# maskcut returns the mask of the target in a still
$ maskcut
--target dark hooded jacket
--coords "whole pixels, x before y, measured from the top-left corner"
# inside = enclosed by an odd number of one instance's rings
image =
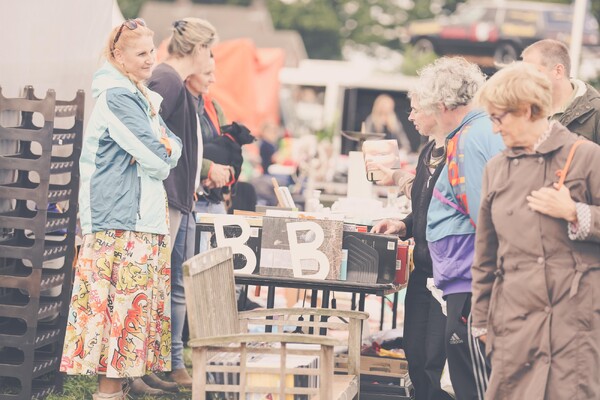
[[[576,98],[574,100],[560,116],[557,120],[571,131],[587,138],[600,145],[600,93],[590,85],[586,84],[587,90],[583,95]]]

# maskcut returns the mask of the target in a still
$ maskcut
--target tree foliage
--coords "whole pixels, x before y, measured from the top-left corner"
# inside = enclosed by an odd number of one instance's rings
[[[275,26],[280,29],[293,29],[298,30],[304,39],[309,55],[321,58],[340,58],[342,47],[346,45],[356,45],[368,51],[377,46],[383,46],[397,50],[400,46],[401,27],[411,18],[410,6],[414,1],[408,0],[268,0],[268,5]],[[418,0],[415,3],[428,3],[428,1]],[[326,50],[319,49],[324,45]]]
[[[136,18],[139,14],[141,7],[147,0],[117,0],[120,9],[125,19],[132,18]]]
[[[274,24],[277,29],[290,29],[298,31],[302,37],[310,58],[333,59],[339,59],[341,56],[341,38],[339,33],[341,28],[340,20],[331,6],[331,2],[327,0],[303,0],[291,2],[287,4],[279,0],[269,0],[267,4],[271,14]]]
[[[343,46],[353,46],[367,52],[372,51],[381,46],[395,50],[401,49],[402,28],[411,20],[429,18],[440,13],[452,13],[464,0],[265,0],[271,13],[274,25],[278,29],[297,30],[303,38],[309,57],[325,59],[341,59]],[[132,18],[138,16],[141,6],[146,0],[117,0],[125,18]],[[240,5],[244,6],[249,5],[253,0],[191,0],[195,3]],[[600,20],[600,1],[595,0],[590,2],[593,14]],[[573,0],[545,0],[546,2],[571,3]]]

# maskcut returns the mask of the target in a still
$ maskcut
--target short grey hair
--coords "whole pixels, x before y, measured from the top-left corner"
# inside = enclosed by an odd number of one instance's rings
[[[524,49],[522,53],[522,57],[529,55],[527,54],[537,53],[543,66],[549,69],[553,68],[558,64],[564,65],[565,75],[569,78],[571,71],[571,62],[568,48],[564,43],[557,40],[549,39],[545,39],[536,42]]]
[[[448,110],[453,110],[458,107],[467,105],[471,103],[479,89],[485,81],[486,77],[477,65],[469,62],[460,57],[442,57],[418,71],[419,81],[415,88],[409,92],[409,96],[417,98],[419,102],[420,107],[429,111],[435,111],[438,104],[443,104]]]

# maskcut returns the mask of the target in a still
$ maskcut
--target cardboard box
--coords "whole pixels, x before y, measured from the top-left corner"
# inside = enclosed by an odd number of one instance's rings
[[[408,373],[408,364],[407,360],[394,358],[371,356],[361,356],[361,374],[381,376],[393,378],[398,378],[398,385],[401,379],[405,379]]]
[[[372,356],[361,356],[361,381],[360,392],[361,398],[383,400],[383,399],[398,400],[405,400],[412,399],[413,390],[413,386],[408,373],[408,364],[406,360],[393,358]]]

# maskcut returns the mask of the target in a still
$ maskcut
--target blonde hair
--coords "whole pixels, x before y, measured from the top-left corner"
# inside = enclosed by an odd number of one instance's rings
[[[395,101],[390,95],[386,94],[381,94],[376,97],[373,104],[371,114],[370,114],[373,125],[378,129],[383,129],[386,124],[389,123],[393,124],[395,126],[388,126],[388,128],[395,129],[397,128],[397,117],[394,110],[395,105]],[[390,117],[394,117],[391,120]]]
[[[122,50],[132,43],[132,41],[141,37],[148,36],[153,37],[154,32],[144,25],[138,24],[135,29],[130,29],[125,25],[126,21],[124,23],[112,29],[108,38],[104,53],[107,60],[118,70],[124,75],[131,80],[148,101],[150,108],[151,116],[156,116],[156,111],[149,97],[146,87],[143,82],[138,80],[130,73],[125,70],[123,65],[119,64],[116,60],[114,54],[114,50],[118,49]],[[116,42],[114,38],[121,32]]]
[[[173,32],[169,42],[168,49],[169,55],[180,58],[191,54],[201,47],[210,48],[217,40],[216,28],[206,20],[200,18],[188,17],[174,22],[172,29]]]
[[[552,88],[551,83],[547,77],[533,66],[522,62],[516,62],[502,69],[492,76],[483,86],[477,96],[477,100],[480,105],[487,109],[491,107],[504,111],[512,112],[518,114],[522,113],[527,107],[531,107],[531,119],[535,121],[541,118],[546,118],[551,114],[552,104]]]

